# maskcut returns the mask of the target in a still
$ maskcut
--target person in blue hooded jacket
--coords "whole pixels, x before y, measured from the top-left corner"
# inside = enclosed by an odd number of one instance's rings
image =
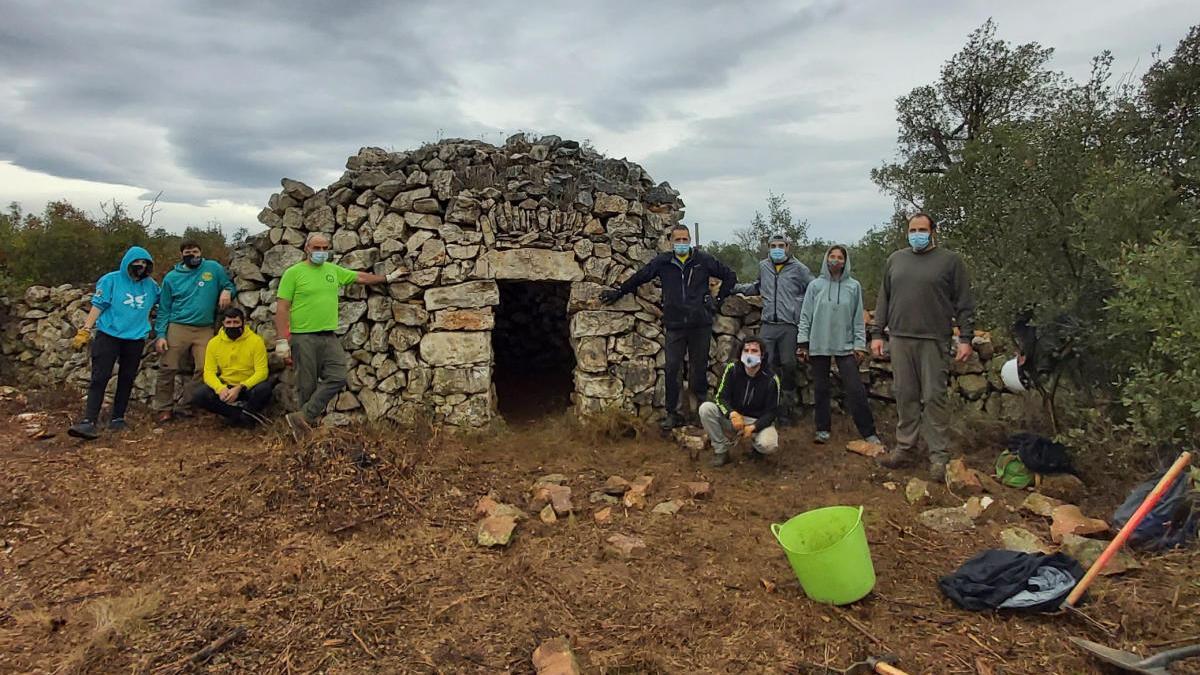
[[[823,261],[820,276],[808,286],[799,317],[796,355],[802,361],[809,362],[814,383],[816,443],[825,443],[830,440],[831,420],[831,364],[836,363],[846,401],[859,434],[870,443],[882,444],[876,433],[873,417],[868,404],[866,389],[859,373],[859,366],[867,355],[866,327],[861,285],[851,276],[851,267],[846,247],[835,245],[829,248]]]
[[[79,350],[91,343],[91,376],[83,417],[67,431],[70,436],[90,440],[98,437],[96,422],[114,366],[118,367],[117,383],[108,428],[114,432],[126,429],[125,414],[145,345],[145,341],[151,330],[150,315],[159,298],[159,285],[152,279],[153,259],[148,250],[134,245],[126,251],[117,270],[107,273],[98,280],[91,302],[92,306],[82,326],[73,340],[73,346]]]

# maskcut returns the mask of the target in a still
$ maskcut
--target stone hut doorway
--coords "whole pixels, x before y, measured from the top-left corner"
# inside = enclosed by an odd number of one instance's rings
[[[508,422],[522,422],[566,411],[571,405],[576,361],[570,338],[568,307],[571,290],[570,282],[555,281],[498,280],[500,304],[495,308],[496,314],[492,340],[494,358],[493,381],[496,389],[497,411]]]

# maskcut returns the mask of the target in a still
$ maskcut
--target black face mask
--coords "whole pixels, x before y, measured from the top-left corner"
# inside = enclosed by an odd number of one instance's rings
[[[150,275],[150,267],[145,265],[131,265],[129,269],[133,277],[138,280],[144,279]]]
[[[236,340],[240,338],[244,331],[244,326],[239,326],[237,327],[225,327],[224,330],[228,338],[232,340]]]
[[[200,265],[203,260],[202,256],[194,255],[186,255],[181,259],[184,265],[190,268],[196,268]]]

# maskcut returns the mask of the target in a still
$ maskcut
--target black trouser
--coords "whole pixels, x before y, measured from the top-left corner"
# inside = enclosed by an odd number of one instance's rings
[[[269,379],[249,389],[242,388],[237,400],[243,403],[243,407],[232,405],[221,400],[217,392],[207,385],[198,388],[191,401],[194,405],[223,416],[230,422],[241,422],[245,420],[243,409],[253,413],[257,413],[264,409],[271,401],[273,385]]]
[[[712,331],[711,324],[697,327],[674,329],[666,329],[665,383],[666,409],[668,414],[678,414],[681,384],[680,379],[684,358],[686,353],[689,367],[688,383],[697,400],[697,404],[706,400],[707,390],[707,373],[709,348]]]
[[[97,331],[91,345],[91,375],[84,415],[85,420],[95,422],[98,417],[108,383],[111,378],[114,365],[118,366],[117,383],[111,411],[111,419],[122,419],[125,414],[143,353],[145,343],[144,339],[122,339]]]
[[[817,431],[831,431],[831,361],[836,360],[846,404],[850,411],[859,434],[864,438],[871,436],[876,433],[872,414],[868,404],[866,390],[858,370],[858,362],[852,354],[841,356],[810,356],[814,386],[815,408],[815,425]]]

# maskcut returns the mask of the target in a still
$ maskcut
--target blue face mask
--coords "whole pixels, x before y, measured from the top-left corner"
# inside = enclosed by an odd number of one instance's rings
[[[908,235],[908,242],[914,251],[920,251],[924,250],[929,246],[931,239],[931,234],[928,232],[910,232]]]
[[[310,259],[313,264],[318,265],[323,264],[329,260],[330,255],[330,251],[314,251],[310,253]]]
[[[673,246],[674,254],[680,257],[684,257],[689,255],[691,251],[691,247],[690,243],[674,243]]]
[[[781,248],[771,248],[769,251],[769,256],[772,261],[776,263],[782,263],[786,258],[787,254],[785,249]]]
[[[751,368],[758,366],[761,362],[761,357],[756,354],[744,353],[741,357],[742,362],[746,367]]]

